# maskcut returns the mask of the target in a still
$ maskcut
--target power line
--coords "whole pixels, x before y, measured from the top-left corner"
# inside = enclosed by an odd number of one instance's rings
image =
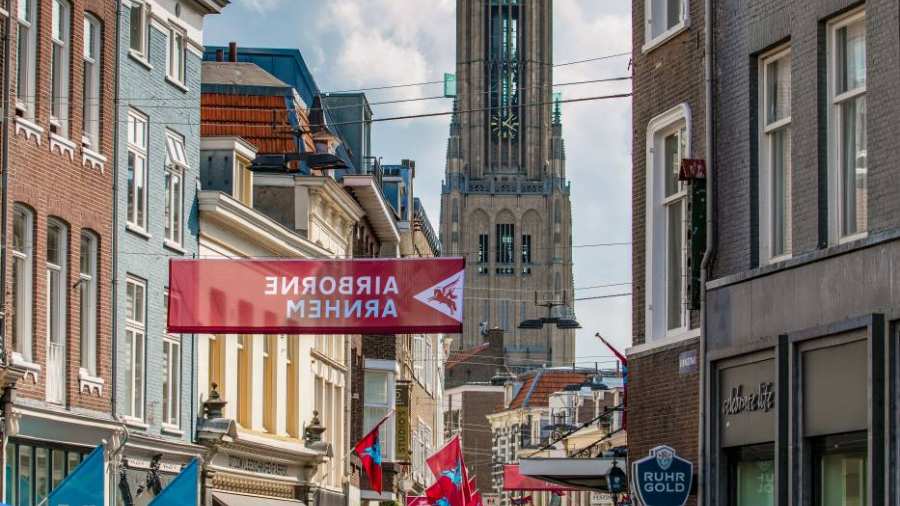
[[[630,296],[632,295],[631,291],[626,293],[612,294],[608,295],[594,296],[575,298],[574,301],[585,301],[606,299],[624,297]]]

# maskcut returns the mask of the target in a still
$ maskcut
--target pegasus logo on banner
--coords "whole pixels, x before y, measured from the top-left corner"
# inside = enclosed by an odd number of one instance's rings
[[[462,323],[463,314],[462,299],[464,284],[464,271],[460,271],[452,276],[443,280],[416,294],[414,298],[432,309],[437,311]]]
[[[455,313],[457,308],[457,299],[458,295],[455,288],[459,281],[458,277],[450,283],[448,283],[443,286],[433,288],[433,296],[429,298],[429,301],[433,301],[446,306],[450,312]]]
[[[458,460],[456,468],[453,470],[442,471],[442,476],[447,477],[454,485],[457,489],[461,486],[462,478],[462,465],[460,460]]]
[[[382,465],[382,454],[380,446],[380,443],[377,439],[372,446],[365,448],[364,453],[370,457],[376,465]]]

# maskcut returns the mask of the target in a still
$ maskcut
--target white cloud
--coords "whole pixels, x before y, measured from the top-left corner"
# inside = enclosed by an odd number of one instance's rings
[[[273,10],[280,6],[283,0],[238,0],[246,4],[245,5],[249,8],[261,13]]]

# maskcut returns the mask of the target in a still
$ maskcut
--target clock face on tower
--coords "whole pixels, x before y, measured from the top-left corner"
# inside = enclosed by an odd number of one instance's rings
[[[517,114],[510,112],[497,112],[491,115],[490,127],[495,140],[513,140],[517,139],[519,131],[519,120]]]

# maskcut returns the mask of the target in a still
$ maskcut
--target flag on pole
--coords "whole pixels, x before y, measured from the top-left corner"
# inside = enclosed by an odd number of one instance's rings
[[[369,483],[373,490],[380,494],[383,490],[382,476],[383,478],[382,461],[382,454],[379,436],[379,427],[394,413],[391,411],[380,421],[357,443],[354,449],[361,461],[362,466],[369,480]]]
[[[622,413],[622,429],[627,430],[627,401],[628,379],[628,362],[627,358],[598,333],[595,333],[596,337],[600,339],[603,344],[615,355],[622,365],[623,371],[623,400],[622,404],[623,408]]]
[[[443,447],[427,459],[427,464],[438,481],[430,488],[436,494],[440,494],[440,498],[434,501],[442,499],[446,501],[445,503],[435,502],[431,504],[441,504],[445,506],[468,506],[470,499],[468,472],[463,460],[463,456],[459,437],[457,434]],[[432,495],[427,495],[432,501]]]

